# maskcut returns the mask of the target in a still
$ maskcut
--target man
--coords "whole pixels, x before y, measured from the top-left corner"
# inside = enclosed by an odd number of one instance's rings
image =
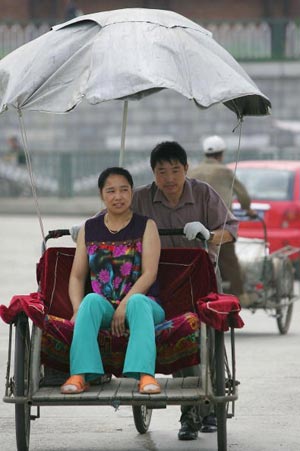
[[[233,171],[223,164],[223,159],[226,146],[224,140],[220,137],[216,135],[206,138],[203,142],[203,148],[205,157],[203,162],[189,172],[190,176],[210,184],[221,197],[230,209],[231,207],[233,193],[241,205],[241,207],[248,215],[253,217],[257,214],[250,208],[251,200],[245,187],[234,175]],[[220,247],[218,263],[222,279],[230,284],[228,291],[238,297],[242,306],[245,307],[249,306],[250,302],[248,295],[244,292],[243,283],[243,279],[239,263],[235,251],[235,246],[232,241]]]
[[[238,223],[221,198],[207,183],[186,177],[188,169],[187,156],[185,151],[177,142],[164,142],[159,144],[152,150],[150,160],[155,180],[152,184],[138,188],[134,191],[133,204],[133,210],[150,217],[156,221],[158,228],[184,228],[184,236],[161,236],[162,247],[201,247],[201,242],[195,239],[199,231],[208,242],[208,250],[213,262],[216,262],[217,248],[221,243],[231,242],[236,239]],[[214,415],[209,415],[203,419],[201,429],[201,410],[195,406],[181,406],[181,427],[177,436],[181,440],[193,440],[197,438],[199,429],[203,432],[211,432],[216,429],[216,421]],[[200,376],[200,370],[198,366],[182,370],[176,376]]]

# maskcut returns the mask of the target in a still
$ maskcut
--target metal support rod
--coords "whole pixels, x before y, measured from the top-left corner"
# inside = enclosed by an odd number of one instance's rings
[[[127,120],[128,112],[128,100],[126,100],[124,101],[123,112],[122,128],[121,139],[121,143],[119,159],[119,165],[120,167],[123,166],[124,162],[125,141],[126,135]]]
[[[236,364],[235,345],[235,332],[233,327],[230,328],[231,342],[231,350],[232,368],[232,379],[234,388],[233,389],[233,393],[235,393],[235,389],[236,373]]]
[[[9,389],[11,388],[10,381],[10,374],[11,362],[12,344],[12,330],[13,326],[14,325],[10,324],[9,329],[9,334],[8,353],[7,367],[6,374],[6,379],[5,396],[9,396]]]
[[[209,378],[208,370],[208,366],[209,364],[207,354],[208,354],[207,349],[207,330],[206,325],[205,323],[201,323],[200,332],[200,353],[201,375],[201,381],[202,387],[204,390],[206,396],[208,396],[209,392],[208,391],[208,376]]]
[[[231,342],[231,350],[232,370],[232,394],[235,395],[236,395],[236,389],[237,391],[236,384],[236,363],[235,344],[235,331],[233,327],[230,328]],[[232,411],[233,417],[235,414],[235,404],[233,401],[232,406]]]
[[[28,397],[30,400],[32,396],[37,391],[39,387],[40,377],[40,368],[41,364],[40,360],[41,348],[42,330],[34,324],[32,328],[31,341],[30,366]]]

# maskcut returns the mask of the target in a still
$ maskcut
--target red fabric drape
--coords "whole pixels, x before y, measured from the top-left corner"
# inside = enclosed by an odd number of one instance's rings
[[[214,269],[209,257],[206,251],[201,249],[180,248],[176,249],[162,249],[161,254],[158,276],[160,287],[160,297],[168,319],[187,311],[196,311],[196,301],[211,292],[217,292],[217,287]]]
[[[226,331],[230,328],[228,327],[241,328],[245,325],[239,314],[241,307],[238,299],[235,295],[225,294],[210,293],[210,294],[197,301],[197,308],[200,321],[201,321],[219,331]]]
[[[12,298],[8,307],[4,305],[0,305],[0,316],[5,322],[9,324],[13,322],[19,313],[24,312],[38,327],[43,328],[46,310],[43,299],[42,295],[36,292],[28,295],[16,295]]]

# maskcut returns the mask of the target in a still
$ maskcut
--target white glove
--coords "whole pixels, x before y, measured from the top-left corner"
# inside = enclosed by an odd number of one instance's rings
[[[185,235],[188,240],[192,240],[196,238],[197,234],[200,233],[203,237],[205,240],[209,240],[210,236],[210,231],[200,222],[196,221],[194,222],[190,222],[186,224],[183,230],[183,231]]]
[[[72,240],[76,243],[77,242],[78,234],[80,229],[83,225],[85,223],[81,223],[81,224],[74,225],[69,229]]]

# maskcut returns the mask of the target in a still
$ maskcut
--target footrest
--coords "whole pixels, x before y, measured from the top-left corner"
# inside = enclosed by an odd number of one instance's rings
[[[152,408],[163,408],[167,405],[171,405],[196,404],[206,402],[207,398],[201,386],[201,380],[197,377],[175,378],[167,378],[157,378],[161,388],[161,393],[152,395],[144,394],[140,394],[138,390],[138,380],[127,378],[113,378],[110,382],[100,385],[91,386],[89,391],[80,394],[72,395],[61,395],[59,387],[41,387],[32,397],[31,401],[33,405],[111,405],[115,407],[121,405],[146,405]]]

